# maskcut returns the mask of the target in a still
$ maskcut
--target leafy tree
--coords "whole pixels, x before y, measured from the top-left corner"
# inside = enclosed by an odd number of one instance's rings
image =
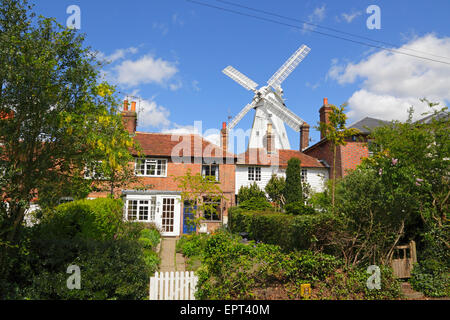
[[[335,190],[336,170],[336,152],[337,146],[346,145],[346,138],[347,138],[358,133],[359,130],[352,128],[346,128],[346,121],[347,117],[344,112],[346,104],[342,104],[339,108],[334,105],[329,105],[331,111],[329,114],[329,119],[328,123],[320,122],[318,127],[317,127],[326,139],[331,142],[333,154],[333,160],[332,199],[332,206],[334,207]]]
[[[285,199],[285,204],[287,204],[299,201],[303,201],[303,195],[301,177],[301,163],[300,159],[296,158],[292,158],[288,161],[288,165],[286,170],[286,174],[285,187],[283,191],[283,195]]]
[[[203,176],[199,173],[193,175],[189,168],[184,176],[172,176],[174,181],[178,183],[178,187],[181,191],[181,203],[188,203],[191,208],[194,218],[190,223],[198,227],[204,220],[203,214],[207,212],[213,212],[217,209],[213,203],[221,203],[227,199],[223,194],[223,192],[213,176]],[[205,202],[206,198],[210,201]],[[198,233],[198,228],[196,230]]]
[[[0,182],[0,242],[15,245],[18,241],[25,212],[31,200],[37,197],[41,200],[52,194],[59,195],[75,194],[81,198],[90,191],[90,181],[82,179],[86,165],[93,161],[104,161],[114,168],[129,164],[122,162],[125,151],[132,143],[120,123],[120,116],[117,111],[112,87],[105,83],[98,83],[99,65],[89,48],[83,46],[84,37],[73,30],[67,29],[52,19],[42,17],[36,18],[27,0],[0,0],[0,134],[1,146],[0,167],[3,172]],[[2,246],[0,253],[0,277],[6,276],[8,246]]]
[[[283,191],[285,187],[285,178],[283,177],[278,177],[277,175],[273,174],[271,178],[268,182],[265,188],[265,192],[266,192],[270,200],[275,203],[279,207],[281,207],[284,203]]]
[[[267,200],[266,196],[263,190],[261,190],[259,186],[255,182],[248,186],[241,186],[238,192],[238,200],[240,203],[250,199],[255,198],[262,200]]]

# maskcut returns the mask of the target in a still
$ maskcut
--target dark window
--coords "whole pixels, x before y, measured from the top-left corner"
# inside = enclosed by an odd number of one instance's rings
[[[261,167],[248,167],[248,180],[251,181],[261,181]]]
[[[216,181],[219,181],[219,165],[215,164],[203,164],[202,167],[202,176],[205,177],[211,176],[212,178],[213,176]]]
[[[203,202],[204,206],[203,218],[208,221],[221,221],[221,215],[222,217],[221,210],[221,204],[220,200],[216,200],[208,198],[204,198]]]

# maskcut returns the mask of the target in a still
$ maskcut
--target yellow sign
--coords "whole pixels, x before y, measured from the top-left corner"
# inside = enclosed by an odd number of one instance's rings
[[[302,298],[310,298],[311,294],[311,285],[309,284],[301,284],[300,290],[300,294]]]

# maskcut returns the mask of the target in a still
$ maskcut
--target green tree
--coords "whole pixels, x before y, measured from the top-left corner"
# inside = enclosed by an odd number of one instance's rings
[[[283,190],[284,190],[286,182],[284,177],[278,177],[277,175],[273,174],[271,178],[268,182],[265,188],[265,192],[266,192],[270,200],[275,203],[279,207],[283,206],[284,204]]]
[[[217,210],[215,203],[220,203],[218,210],[221,210],[222,203],[227,200],[222,191],[214,176],[203,176],[199,173],[193,175],[189,168],[184,176],[171,176],[178,185],[178,187],[181,191],[181,203],[188,204],[191,208],[194,218],[189,222],[194,225],[197,226],[196,231],[198,234],[198,227],[204,220],[203,214]]]
[[[344,111],[347,104],[342,104],[339,108],[334,105],[329,105],[331,111],[329,114],[329,120],[327,123],[323,122],[319,122],[319,125],[315,128],[319,129],[322,134],[327,140],[331,142],[333,155],[333,165],[332,194],[332,206],[334,207],[335,190],[336,170],[336,154],[337,146],[346,145],[346,138],[347,138],[358,133],[359,130],[352,128],[346,128],[346,121],[347,117]]]
[[[122,160],[111,138],[111,123],[119,124],[120,116],[117,111],[111,87],[107,84],[98,82],[98,69],[100,65],[92,54],[91,49],[83,46],[84,37],[73,30],[69,30],[52,19],[42,17],[36,18],[27,0],[0,0],[0,133],[1,147],[0,166],[3,174],[0,180],[0,203],[8,202],[9,208],[3,205],[0,209],[0,241],[13,245],[17,243],[25,213],[30,201],[38,196],[42,200],[46,195],[66,193],[76,194],[81,197],[89,192],[91,181],[86,181],[83,176],[86,165],[92,161],[105,161],[119,166]],[[118,145],[132,147],[129,136],[125,136],[123,126],[117,125],[114,130]],[[8,246],[2,246],[0,254],[0,273],[2,277],[6,275],[7,254]]]
[[[286,174],[285,187],[283,191],[283,195],[285,200],[285,204],[287,204],[299,201],[303,202],[303,195],[301,177],[301,163],[300,159],[296,158],[292,158],[288,161],[288,165],[286,170]]]
[[[238,195],[238,200],[240,203],[249,200],[253,198],[256,198],[262,200],[266,200],[266,196],[263,190],[260,189],[260,188],[255,181],[254,183],[253,183],[249,186],[242,186],[239,188]]]

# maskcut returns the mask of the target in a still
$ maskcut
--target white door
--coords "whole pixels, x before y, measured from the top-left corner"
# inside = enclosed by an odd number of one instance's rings
[[[159,212],[159,216],[160,220],[156,223],[160,226],[163,237],[164,236],[176,236],[180,235],[180,203],[176,197],[161,197]]]

